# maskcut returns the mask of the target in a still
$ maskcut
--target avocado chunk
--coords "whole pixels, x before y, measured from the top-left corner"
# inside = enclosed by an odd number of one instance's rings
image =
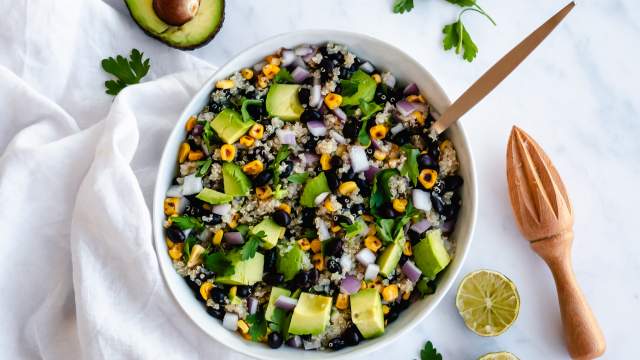
[[[384,318],[381,300],[379,292],[375,289],[363,289],[350,296],[351,317],[353,322],[366,340],[367,339],[371,338],[384,334]]]
[[[413,248],[413,253],[416,264],[425,277],[432,279],[450,263],[450,257],[444,245],[441,234],[441,230],[429,230],[424,238]]]
[[[361,100],[365,102],[369,102],[373,100],[375,93],[377,85],[374,79],[362,70],[357,70],[348,81],[353,85],[357,86],[357,90],[354,94],[347,96],[343,96],[343,100],[342,105],[359,105]]]
[[[302,195],[300,199],[300,204],[306,207],[315,207],[315,198],[322,193],[327,192],[331,192],[324,172],[322,172],[312,179],[308,180],[304,188]]]
[[[186,50],[200,47],[206,44],[217,34],[224,20],[224,0],[200,0],[198,9],[193,17],[179,26],[171,25],[159,17],[154,8],[154,0],[124,0],[132,18],[146,34],[159,40],[172,47]]]
[[[298,94],[301,85],[287,84],[273,84],[269,89],[266,100],[266,109],[270,116],[279,118],[288,121],[294,121],[299,120],[300,116],[304,110],[299,101]]]
[[[284,227],[280,226],[273,221],[270,217],[265,217],[262,221],[253,227],[249,233],[256,234],[262,231],[267,235],[263,240],[262,247],[266,249],[270,249],[274,247],[277,243],[280,238],[284,235],[286,229]]]
[[[289,290],[273,286],[271,290],[269,301],[265,313],[265,318],[266,320],[274,323],[279,324],[283,321],[287,313],[282,309],[276,307],[275,303],[279,296],[288,296],[292,293]]]
[[[402,251],[405,240],[404,236],[401,232],[393,242],[386,247],[381,256],[377,259],[377,263],[380,268],[380,274],[385,277],[390,277],[393,273],[402,255]]]
[[[233,163],[225,162],[222,167],[223,179],[224,193],[231,196],[247,196],[251,188],[251,182],[249,178],[244,174],[240,166]]]
[[[294,277],[303,267],[304,252],[297,245],[293,245],[290,250],[283,254],[279,254],[276,263],[277,272],[281,273],[285,276],[285,281],[288,281],[294,278]]]
[[[255,123],[254,121],[250,120],[244,121],[240,113],[234,110],[225,107],[210,123],[213,129],[224,142],[228,144],[233,144],[249,130]]]
[[[300,296],[298,303],[294,310],[288,330],[290,334],[299,335],[318,335],[324,332],[326,327],[329,322],[332,303],[332,298],[303,292]]]
[[[254,257],[248,260],[242,261],[240,252],[237,251],[232,253],[228,254],[228,258],[231,262],[235,270],[233,274],[228,276],[218,276],[215,281],[217,283],[231,285],[252,285],[262,280],[264,261],[264,256],[257,252]]]
[[[223,193],[214,190],[209,188],[205,188],[195,197],[198,199],[213,205],[216,205],[228,203],[233,200],[233,196]]]

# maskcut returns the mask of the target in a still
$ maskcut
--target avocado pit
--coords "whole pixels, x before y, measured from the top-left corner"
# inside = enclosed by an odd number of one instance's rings
[[[153,0],[153,8],[157,16],[166,23],[175,26],[180,26],[194,18],[200,7],[200,0]]]

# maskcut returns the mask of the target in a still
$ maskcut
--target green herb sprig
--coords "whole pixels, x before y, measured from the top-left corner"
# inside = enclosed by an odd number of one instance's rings
[[[420,360],[442,360],[443,358],[442,356],[433,345],[431,341],[427,341],[420,353]]]
[[[115,58],[109,57],[101,61],[101,65],[104,71],[115,76],[117,80],[109,80],[104,83],[106,89],[105,91],[107,94],[115,96],[128,85],[137,84],[148,72],[150,68],[150,59],[143,59],[143,53],[136,49],[132,49],[128,61],[123,55],[117,55]]]

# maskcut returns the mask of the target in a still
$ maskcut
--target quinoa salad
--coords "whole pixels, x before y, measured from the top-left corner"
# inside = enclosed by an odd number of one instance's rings
[[[207,106],[185,123],[186,136],[177,153],[177,174],[164,200],[166,244],[176,272],[183,277],[209,315],[221,321],[223,327],[250,341],[262,342],[274,349],[285,346],[307,350],[338,350],[384,334],[385,328],[415,301],[434,293],[440,273],[450,262],[456,247],[449,239],[462,203],[460,193],[463,183],[453,142],[428,130],[434,121],[424,94],[410,78],[405,83],[339,44],[329,43],[278,50],[264,60],[216,82]]]

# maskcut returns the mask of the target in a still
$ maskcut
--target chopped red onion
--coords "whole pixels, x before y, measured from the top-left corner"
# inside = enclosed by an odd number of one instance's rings
[[[362,248],[356,255],[356,260],[363,265],[367,266],[368,265],[374,263],[376,259],[376,255],[371,250],[367,248]]]
[[[348,294],[351,294],[357,292],[360,288],[361,283],[358,279],[350,275],[348,275],[341,281],[340,290]]]
[[[365,179],[370,183],[372,183],[376,174],[381,170],[376,166],[370,166],[365,172]]]
[[[275,132],[279,140],[282,144],[295,145],[296,143],[296,139],[295,134],[294,132],[290,130],[285,130],[279,129]]]
[[[322,121],[316,120],[311,121],[307,122],[307,126],[311,134],[318,137],[325,136],[327,132],[327,129],[325,125]]]
[[[309,106],[314,107],[314,108],[322,104],[321,84],[317,83],[317,78],[315,82],[314,80],[314,84],[312,87],[309,102]]]
[[[231,245],[240,245],[244,243],[243,237],[241,233],[236,231],[232,232],[225,232],[223,237],[226,243],[230,244]]]
[[[296,57],[295,53],[291,50],[283,50],[281,54],[281,65],[286,67],[287,66],[291,65],[294,61]]]
[[[166,196],[169,197],[182,197],[182,186],[180,185],[174,185],[170,186],[166,193]]]
[[[403,91],[403,95],[407,96],[408,95],[415,95],[419,94],[419,90],[416,84],[414,83],[410,83],[405,87]]]
[[[296,335],[294,336],[288,340],[287,339],[286,345],[290,347],[297,348],[301,348],[303,345],[303,341],[301,337],[302,336]]]
[[[443,233],[448,233],[452,232],[455,226],[455,220],[451,219],[444,222],[440,227]]]
[[[366,280],[372,280],[376,278],[378,274],[380,269],[378,265],[372,263],[372,264],[367,265],[367,267],[365,271],[364,278]]]
[[[351,162],[351,166],[354,173],[357,173],[365,171],[369,168],[368,157],[367,159],[366,153],[363,147],[359,146],[352,146],[349,151],[350,158]]]
[[[408,260],[403,264],[402,269],[402,271],[407,277],[410,280],[414,283],[416,283],[419,279],[422,273],[420,269],[410,260]]]
[[[191,132],[192,135],[194,136],[198,136],[202,135],[202,134],[204,130],[204,125],[200,124],[196,124],[193,128]]]
[[[257,312],[259,304],[259,300],[254,297],[250,297],[248,298],[247,299],[247,309],[249,314],[254,314]]]
[[[296,307],[297,303],[297,299],[282,295],[281,295],[276,299],[275,304],[276,307],[287,311],[291,311],[292,310]]]
[[[262,70],[262,69],[266,63],[267,62],[261,61],[253,66],[253,70],[257,72],[263,71]]]
[[[202,177],[196,177],[194,173],[183,178],[182,191],[182,195],[193,195],[199,193],[203,188]]]
[[[313,350],[318,348],[321,346],[321,342],[319,338],[314,338],[316,339],[308,340],[303,340],[303,345],[305,350]]]
[[[305,69],[307,68],[307,64],[305,62],[301,57],[297,56],[296,56],[294,61],[293,64],[300,68]]]
[[[371,139],[371,144],[373,145],[374,149],[379,150],[383,150],[384,152],[384,144],[381,140]]]
[[[300,46],[294,49],[294,51],[295,55],[299,56],[303,56],[308,55],[314,52],[312,48],[308,46]]]
[[[346,144],[347,142],[347,141],[341,134],[334,130],[331,130],[329,133],[330,137],[340,144]]]
[[[228,330],[231,331],[236,331],[237,329],[239,317],[236,313],[227,312],[224,316],[222,323],[223,327]]]
[[[425,112],[427,109],[426,105],[421,103],[409,102],[405,100],[402,100],[396,103],[396,105],[397,110],[398,110],[402,116],[407,116],[411,114],[416,111],[423,112]]]
[[[372,64],[368,62],[364,62],[364,63],[360,65],[360,69],[366,72],[367,73],[371,73],[375,70]]]
[[[298,66],[292,71],[291,75],[296,83],[301,83],[309,77],[310,75],[309,71],[302,67]]]
[[[346,113],[340,108],[338,107],[332,110],[332,111],[336,116],[339,119],[343,122],[347,120],[347,116]]]
[[[327,197],[330,193],[331,192],[323,192],[316,196],[316,198],[314,199],[314,203],[317,207],[318,206],[324,202]]]
[[[412,189],[412,200],[413,206],[417,209],[427,212],[431,211],[432,205],[431,200],[428,192],[418,189]]]
[[[310,165],[316,163],[318,160],[319,162],[319,157],[317,154],[311,153],[304,153],[303,155],[304,157],[305,165]]]
[[[316,55],[317,52],[317,48],[315,47],[311,47],[312,51],[309,53],[305,55],[302,55],[302,59],[306,62],[310,62],[312,58]]]
[[[391,134],[395,135],[403,130],[404,130],[405,126],[401,123],[397,123],[397,124],[393,126],[390,130]]]
[[[384,73],[382,76],[382,82],[386,85],[391,88],[394,88],[396,83],[396,78],[390,73]]]
[[[224,216],[230,213],[231,209],[231,205],[229,204],[219,204],[221,205],[216,205],[212,207],[212,213],[214,213],[221,216]]]
[[[328,228],[326,224],[323,220],[317,220],[316,223],[317,231],[319,240],[322,241],[328,240],[331,236],[331,235]]]
[[[419,234],[421,234],[428,230],[431,226],[431,225],[428,219],[422,219],[410,227],[413,231]]]

